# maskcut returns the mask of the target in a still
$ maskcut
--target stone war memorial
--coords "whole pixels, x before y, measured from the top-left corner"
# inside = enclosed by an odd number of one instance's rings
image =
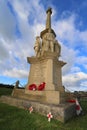
[[[67,100],[70,97],[67,97],[67,95],[62,84],[62,67],[67,63],[63,61],[58,60],[61,54],[61,46],[56,38],[56,35],[54,31],[51,26],[51,18],[52,10],[53,9],[49,8],[48,9],[46,12],[46,26],[44,30],[40,33],[40,36],[37,36],[34,44],[34,48],[32,48],[35,52],[35,56],[27,57],[27,61],[30,65],[30,67],[27,85],[26,85],[25,89],[19,89],[15,87],[10,97],[4,96],[2,96],[2,101],[15,106],[23,108],[32,106],[34,110],[35,111],[43,115],[48,115],[46,114],[50,112],[53,114],[53,118],[63,122],[65,122],[75,115],[75,104],[68,103]]]
[[[27,57],[27,60],[30,65],[30,71],[28,79],[28,83],[25,89],[25,93],[31,95],[29,96],[33,95],[32,101],[33,100],[37,100],[43,103],[54,104],[56,105],[64,101],[64,89],[62,85],[62,78],[61,69],[66,63],[62,61],[59,61],[59,57],[61,53],[61,47],[57,40],[56,39],[56,35],[54,31],[51,27],[51,16],[52,12],[51,8],[49,8],[46,13],[47,13],[46,25],[46,29],[41,32],[39,37],[37,35],[34,47],[35,52],[35,56],[31,57]],[[36,86],[39,86],[41,83],[44,84],[45,82],[43,91],[29,91],[29,86],[33,84],[36,84]],[[35,99],[34,97],[35,95]]]

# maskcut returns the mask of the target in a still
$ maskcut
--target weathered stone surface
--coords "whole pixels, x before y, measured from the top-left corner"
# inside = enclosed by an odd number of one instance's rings
[[[19,89],[15,89],[14,92],[13,96],[12,94],[13,97],[25,99],[35,101],[42,103],[50,104],[57,105],[61,103],[63,103],[67,101],[67,94],[65,92],[55,91],[28,91]]]
[[[55,57],[55,53],[52,54],[50,51],[49,54],[47,53],[44,54],[44,57],[39,58],[33,57],[28,57],[27,60],[31,65],[30,67],[30,71],[28,79],[28,83],[26,87],[27,90],[29,86],[29,85],[34,83],[38,86],[39,85],[43,82],[47,83],[46,84],[45,90],[55,90],[64,91],[62,85],[62,76],[61,67],[66,64],[65,62],[61,61],[60,61],[56,58]]]
[[[66,104],[67,97],[69,98],[65,92],[62,83],[62,68],[66,63],[62,61],[59,60],[59,58],[61,54],[61,46],[57,40],[56,39],[56,35],[52,28],[51,27],[51,16],[52,10],[50,7],[47,11],[46,29],[41,32],[40,36],[37,36],[36,39],[34,47],[35,52],[35,56],[29,57],[27,57],[27,61],[30,65],[30,69],[28,78],[28,82],[26,86],[25,90],[19,90],[15,88],[12,94],[13,98],[8,98],[7,97],[7,102],[12,105],[15,105],[23,107],[23,103],[26,106],[34,105],[33,106],[35,110],[36,111],[42,114],[47,114],[50,110],[53,114],[55,119],[56,119],[60,120],[64,122],[73,116],[74,116],[75,112],[75,106],[70,104]],[[45,88],[43,91],[39,91],[35,89],[37,91],[33,91],[29,90],[29,86],[33,84],[36,84],[37,88],[42,82],[45,82]],[[10,100],[12,99],[12,101]],[[18,103],[17,101],[18,99]],[[47,105],[48,104],[50,105]]]
[[[27,61],[30,65],[30,70],[28,78],[28,82],[25,89],[25,94],[24,98],[28,96],[26,95],[29,95],[29,99],[31,100],[40,101],[42,103],[57,104],[57,105],[65,101],[64,91],[64,87],[62,85],[62,68],[66,63],[62,61],[59,61],[59,57],[61,53],[61,47],[57,40],[55,38],[56,36],[54,32],[51,27],[51,16],[52,10],[53,9],[49,8],[46,13],[47,13],[46,28],[45,30],[41,32],[41,37],[36,37],[36,40],[34,48],[36,53],[36,55],[31,57],[27,57]],[[43,92],[36,92],[38,91],[33,92],[29,91],[29,86],[36,83],[37,87],[43,82],[45,82],[46,83],[45,88]],[[40,55],[37,54],[39,53]]]
[[[65,103],[57,105],[52,105],[44,104],[37,102],[35,102],[27,100],[16,98],[8,96],[1,96],[0,101],[1,102],[6,103],[10,105],[16,106],[20,108],[26,108],[24,107],[29,108],[31,105],[33,108],[35,113],[36,112],[37,112],[45,116],[49,113],[47,112],[51,112],[53,114],[53,118],[58,120],[62,122],[66,122],[68,120],[72,117],[75,116],[76,113],[75,108],[75,104]]]
[[[37,86],[41,84],[43,82],[47,83],[46,84],[45,91],[57,91],[64,92],[64,89],[62,85],[62,71],[61,73],[62,68],[66,63],[62,61],[59,61],[59,57],[61,54],[61,46],[57,40],[55,39],[56,35],[55,34],[52,30],[51,25],[51,19],[52,9],[50,8],[48,8],[47,12],[46,10],[47,16],[46,23],[46,27],[45,31],[41,31],[44,33],[41,33],[41,37],[39,36],[36,37],[36,40],[34,48],[35,50],[36,55],[31,57],[27,57],[27,61],[30,65],[30,70],[28,80],[28,82],[25,89],[26,90],[25,92],[29,91],[28,89],[30,84],[36,84]],[[39,56],[38,54],[39,52]],[[49,95],[48,96],[49,98]]]
[[[38,37],[37,35],[36,40],[34,47],[35,52],[36,56],[36,57],[40,57],[40,53],[41,45],[41,41],[39,35]]]

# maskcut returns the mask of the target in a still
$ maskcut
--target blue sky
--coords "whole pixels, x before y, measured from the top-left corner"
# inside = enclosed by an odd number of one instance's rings
[[[23,86],[27,83],[29,71],[29,64],[27,63],[27,59],[26,57],[35,55],[33,48],[35,41],[35,37],[40,34],[41,31],[45,28],[46,16],[46,9],[51,6],[53,11],[52,16],[52,27],[54,30],[57,36],[56,38],[59,42],[61,44],[62,50],[60,59],[68,63],[64,66],[62,71],[63,77],[62,76],[63,81],[63,85],[69,90],[73,91],[77,90],[81,91],[82,90],[86,90],[87,92],[87,0],[33,0],[0,0],[0,83],[13,84],[16,80],[20,80],[20,82]]]

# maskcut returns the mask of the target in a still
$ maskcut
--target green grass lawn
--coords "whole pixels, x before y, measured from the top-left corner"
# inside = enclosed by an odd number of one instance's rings
[[[81,105],[83,109],[85,114],[83,116],[75,117],[67,122],[66,123],[62,123],[56,120],[52,119],[53,120],[49,123],[47,120],[47,117],[45,116],[43,116],[33,112],[31,115],[28,111],[27,111],[23,109],[20,109],[16,107],[10,106],[6,104],[2,103],[0,103],[0,130],[87,130],[87,112],[86,114],[87,110],[87,101],[81,101]],[[10,91],[9,94],[11,93]],[[7,95],[7,92],[6,93]]]
[[[28,111],[21,109],[20,109],[16,107],[10,106],[6,104],[2,103],[0,103],[0,130],[87,130],[87,116],[86,112],[84,116],[82,116],[76,117],[65,123],[62,123],[56,120],[52,119],[53,120],[49,123],[47,120],[47,117],[40,115],[36,113],[34,113],[30,114]],[[84,105],[82,106],[86,106],[85,108],[87,108],[87,103],[87,102],[82,104]]]
[[[0,96],[3,95],[11,95],[13,89],[11,88],[0,87]]]

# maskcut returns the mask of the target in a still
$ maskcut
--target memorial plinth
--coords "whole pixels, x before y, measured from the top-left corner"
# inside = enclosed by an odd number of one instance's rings
[[[30,65],[30,71],[28,79],[28,83],[25,89],[25,93],[31,95],[28,97],[32,100],[36,101],[40,101],[42,103],[54,104],[58,105],[60,103],[64,102],[66,98],[65,99],[65,94],[64,89],[62,85],[62,74],[61,69],[66,63],[62,61],[59,61],[57,57],[56,58],[56,53],[54,52],[55,53],[49,52],[44,52],[43,56],[39,57],[40,58],[36,57],[27,57],[27,61]],[[45,88],[43,91],[33,91],[29,90],[29,85],[33,84],[34,82],[37,86],[42,83],[43,82],[45,82],[46,83]]]
[[[27,60],[30,65],[30,71],[28,79],[29,79],[28,82],[26,89],[27,90],[29,91],[28,88],[29,85],[35,83],[37,85],[42,84],[40,83],[45,82],[46,84],[45,91],[48,90],[63,91],[62,82],[62,74],[61,69],[66,63],[62,61],[60,61],[56,58],[55,53],[53,53],[49,52],[48,55],[45,51],[44,56],[38,58],[36,57],[27,57]]]

